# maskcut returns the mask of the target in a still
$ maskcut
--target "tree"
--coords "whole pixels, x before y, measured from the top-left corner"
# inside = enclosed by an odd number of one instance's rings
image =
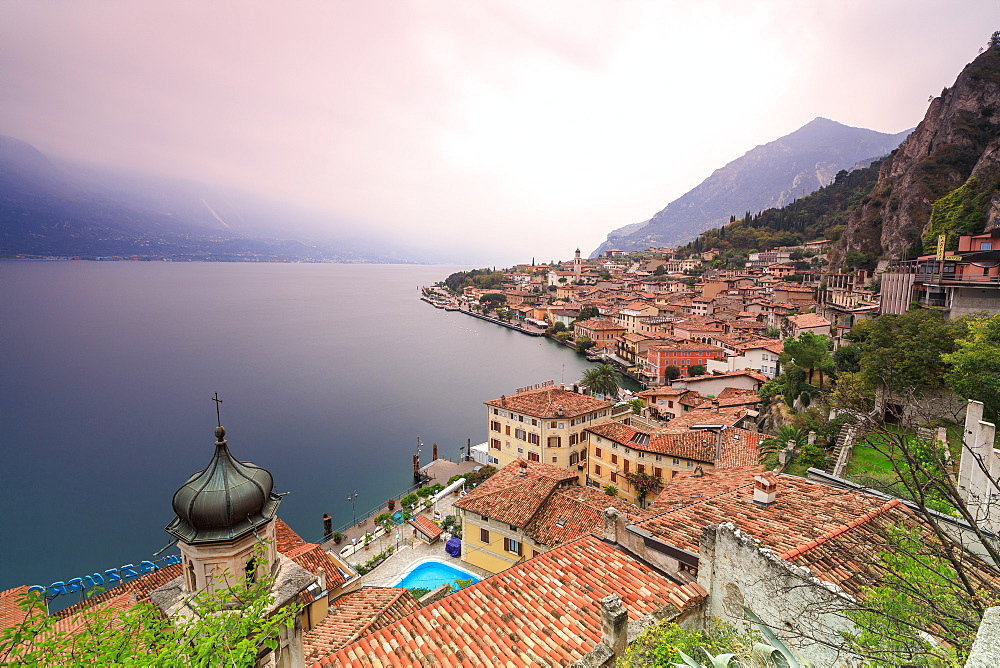
[[[692,377],[697,376],[705,375],[707,372],[706,366],[697,364],[688,367],[688,375]]]
[[[581,308],[576,321],[580,321],[598,317],[600,316],[600,312],[598,308],[594,306],[585,306]]]
[[[613,485],[609,484],[604,487],[605,494],[611,497],[617,497],[619,492],[618,488]]]
[[[588,337],[580,337],[574,340],[575,345],[578,352],[585,352],[596,345],[596,342]]]
[[[783,351],[792,362],[801,368],[808,370],[807,383],[813,384],[814,371],[819,370],[819,388],[823,388],[823,372],[833,368],[833,359],[831,353],[832,343],[827,337],[809,332],[802,332],[797,339],[789,338],[785,340]]]
[[[664,377],[669,381],[675,380],[680,377],[681,373],[680,368],[674,365],[667,365],[664,370]]]
[[[761,441],[758,445],[758,452],[759,460],[763,463],[765,459],[782,451],[787,449],[792,442],[801,445],[804,440],[804,435],[800,429],[787,425],[782,425],[777,428],[777,434]]]
[[[963,399],[972,399],[984,403],[984,419],[995,424],[1000,416],[1000,314],[996,314],[991,317],[974,317],[966,320],[968,335],[956,341],[957,348],[954,352],[943,354],[942,359],[951,366],[944,376],[948,386]]]
[[[616,369],[610,364],[601,364],[584,371],[580,383],[586,386],[593,392],[607,396],[617,397],[619,389],[619,375]]]
[[[97,603],[75,615],[77,629],[69,633],[57,629],[58,616],[46,614],[45,600],[36,592],[30,592],[19,602],[23,615],[22,621],[0,632],[0,665],[202,665],[253,666],[262,648],[277,649],[281,631],[293,624],[298,609],[293,603],[272,612],[273,598],[270,592],[273,579],[267,572],[252,580],[223,573],[229,586],[193,595],[188,603],[193,615],[166,618],[153,603],[145,602],[123,609]]]
[[[636,492],[636,496],[637,504],[641,507],[645,499],[650,495],[662,488],[662,482],[660,479],[645,473],[619,473],[631,483]]]
[[[901,315],[885,314],[873,320],[859,322],[847,337],[861,347],[860,364],[862,379],[872,389],[882,388],[897,393],[915,392],[919,394],[929,389],[941,389],[945,384],[945,375],[948,369],[942,355],[956,351],[955,340],[965,335],[965,324],[962,320],[948,321],[939,312],[927,309],[912,309]]]

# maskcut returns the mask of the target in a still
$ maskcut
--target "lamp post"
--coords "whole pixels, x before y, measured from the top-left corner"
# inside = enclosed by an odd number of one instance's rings
[[[357,525],[356,516],[355,501],[358,496],[357,489],[353,493],[348,496],[348,500],[352,503],[352,512],[355,526]]]

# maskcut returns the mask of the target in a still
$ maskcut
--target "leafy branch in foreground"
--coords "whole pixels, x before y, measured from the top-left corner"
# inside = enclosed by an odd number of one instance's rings
[[[143,602],[132,605],[128,593],[107,598],[65,618],[47,614],[44,600],[36,591],[25,595],[19,603],[24,616],[20,622],[0,632],[0,665],[158,665],[253,666],[261,649],[276,650],[281,632],[293,624],[297,609],[294,603],[272,611],[274,603],[270,590],[274,578],[263,575],[248,583],[241,577],[230,583],[228,574],[222,574],[226,585],[213,592],[200,592],[186,598],[186,613],[167,618],[153,603]]]

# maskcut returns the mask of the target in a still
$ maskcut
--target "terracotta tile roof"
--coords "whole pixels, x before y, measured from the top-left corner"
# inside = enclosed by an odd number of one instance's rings
[[[303,635],[303,653],[306,664],[311,664],[351,643],[420,609],[419,603],[407,589],[375,587],[365,587],[341,596],[333,601],[328,616],[319,624]]]
[[[722,432],[722,457],[716,460],[718,445],[717,434],[704,430],[699,430],[678,432],[670,430],[669,426],[651,431],[639,430],[620,423],[608,423],[587,429],[593,433],[635,450],[713,464],[720,467],[735,466],[752,466],[758,462],[757,444],[767,436],[745,430],[734,428],[727,429]],[[640,444],[644,436],[648,436],[648,443]],[[640,442],[636,442],[637,435]]]
[[[763,471],[763,467],[759,465],[744,467],[717,468],[677,474],[668,482],[647,509],[650,517],[694,503],[698,503],[706,499],[745,485],[755,476]]]
[[[739,399],[744,400],[749,399],[759,403],[759,398],[755,390],[742,388],[727,387],[717,394],[716,399],[720,400],[720,406],[722,401],[733,399]]]
[[[623,326],[612,320],[595,318],[576,322],[574,326],[594,331],[613,331],[624,330]]]
[[[769,379],[761,373],[748,369],[741,370],[731,371],[719,373],[707,374],[701,376],[685,377],[678,378],[675,382],[685,381],[685,382],[724,378],[726,377],[747,376],[764,383]]]
[[[640,522],[639,526],[671,545],[697,553],[700,533],[703,527],[730,521],[740,530],[754,537],[780,555],[797,549],[803,554],[820,543],[809,544],[842,528],[854,520],[885,505],[885,499],[840,489],[789,475],[779,475],[776,502],[767,508],[753,503],[753,476],[746,473],[745,484],[703,499],[691,499],[692,503],[671,509]],[[699,479],[688,476],[670,482],[671,497],[657,498],[653,505],[660,509],[672,499],[682,498],[691,486],[705,486]],[[725,486],[731,486],[734,481],[720,478]]]
[[[485,481],[453,505],[464,510],[489,517],[510,525],[522,528],[526,526],[553,492],[561,485],[577,481],[577,472],[543,463],[518,460],[506,466]],[[527,475],[521,475],[522,464],[526,465]]]
[[[61,617],[66,617],[91,607],[96,604],[105,602],[125,594],[133,595],[136,602],[148,601],[151,593],[161,586],[183,575],[182,563],[170,565],[153,572],[142,575],[134,579],[126,581],[106,591],[97,594],[82,602],[73,605],[57,613]]]
[[[335,560],[317,544],[305,543],[284,553],[288,557],[314,575],[318,575],[321,567],[325,573],[327,580],[327,589],[331,590],[335,589],[346,582],[344,576]]]
[[[720,354],[725,352],[723,349],[713,345],[699,342],[691,342],[686,340],[678,343],[662,344],[656,344],[649,347],[650,350],[656,350],[683,351],[687,350],[696,351],[705,351],[711,354]]]
[[[788,316],[788,320],[795,324],[796,327],[803,328],[822,327],[831,325],[830,321],[815,313],[808,313],[806,314],[794,315]]]
[[[279,553],[285,554],[292,549],[306,543],[303,539],[283,521],[279,518],[275,518],[276,545],[275,546]]]
[[[461,590],[347,646],[323,659],[319,664],[350,668],[360,666],[503,666],[507,667],[566,666],[592,649],[601,640],[600,599],[617,593],[632,621],[668,605],[684,610],[700,602],[706,594],[696,583],[679,586],[650,567],[591,536],[564,545]]]
[[[429,519],[421,514],[407,521],[407,523],[425,535],[432,541],[438,537],[444,532],[443,528],[435,524]]]
[[[568,418],[611,407],[612,403],[589,396],[580,394],[557,387],[547,387],[539,389],[526,391],[485,402],[485,405],[545,419]]]
[[[676,388],[669,386],[657,386],[638,392],[636,396],[646,398],[651,398],[663,396],[678,396],[690,391],[683,388]]]
[[[711,400],[703,399],[697,408],[676,417],[666,424],[663,429],[668,432],[676,433],[689,430],[693,425],[708,424],[722,424],[732,428],[746,417],[747,411],[752,409],[743,402],[736,400],[735,405],[728,405],[732,400],[720,401],[717,412],[711,405]]]
[[[20,623],[24,620],[25,614],[17,605],[18,601],[27,594],[28,586],[24,585],[10,589],[0,592],[0,630],[5,629]]]
[[[527,535],[543,545],[551,547],[575,540],[592,533],[600,535],[603,531],[604,517],[604,510],[609,507],[614,507],[633,522],[645,516],[643,510],[621,499],[609,496],[602,490],[576,485],[556,490],[543,505],[525,529]]]

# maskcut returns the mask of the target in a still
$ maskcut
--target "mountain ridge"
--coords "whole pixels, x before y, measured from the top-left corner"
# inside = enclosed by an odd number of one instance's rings
[[[782,206],[831,182],[839,170],[849,169],[866,160],[870,162],[897,147],[910,131],[892,134],[847,126],[823,117],[818,117],[791,133],[765,144],[759,145],[715,171],[697,186],[672,202],[648,220],[627,225],[610,232],[607,239],[590,256],[594,257],[613,248],[624,250],[640,250],[653,246],[672,245],[690,241],[704,231],[728,222],[731,216],[741,217],[745,211],[758,211]]]

